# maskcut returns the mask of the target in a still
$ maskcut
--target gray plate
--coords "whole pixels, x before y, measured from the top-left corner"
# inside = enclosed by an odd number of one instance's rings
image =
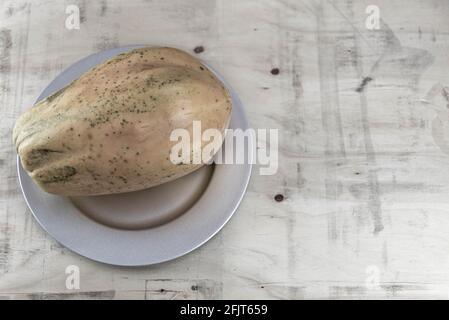
[[[248,184],[251,172],[251,161],[241,165],[216,165],[206,166],[182,178],[160,186],[140,191],[116,195],[70,198],[52,195],[44,192],[34,183],[22,167],[18,158],[17,164],[20,184],[26,201],[38,223],[56,240],[73,251],[88,258],[105,263],[124,266],[137,266],[155,264],[179,257],[201,246],[219,231],[231,217],[242,199]],[[94,66],[118,54],[142,46],[127,46],[96,53],[77,62],[60,74],[39,96],[38,101],[65,86]],[[233,110],[229,127],[247,129],[248,125],[242,105],[234,91],[217,73],[212,70],[228,89],[232,95]],[[252,150],[252,141],[246,147]]]

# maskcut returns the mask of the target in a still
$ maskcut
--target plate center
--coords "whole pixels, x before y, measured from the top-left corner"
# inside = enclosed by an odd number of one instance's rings
[[[83,214],[100,223],[114,228],[135,230],[138,229],[145,229],[158,226],[174,219],[188,210],[201,196],[207,187],[211,178],[214,169],[214,165],[207,165],[183,177],[167,183],[147,189],[139,191],[119,194],[83,197],[71,197],[70,199],[74,204]]]

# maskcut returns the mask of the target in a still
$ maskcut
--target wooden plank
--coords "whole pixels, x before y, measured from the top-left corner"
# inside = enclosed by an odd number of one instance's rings
[[[443,0],[430,2],[397,0],[353,1],[345,0],[183,1],[179,0],[129,1],[73,1],[81,10],[80,30],[69,30],[64,27],[68,2],[19,0],[0,3],[0,194],[0,298],[52,299],[259,298],[447,298],[449,294],[449,201],[446,193],[449,189],[449,137],[449,93],[447,52],[449,48],[448,2]],[[20,192],[15,167],[15,153],[11,140],[11,129],[17,116],[32,104],[42,89],[62,70],[75,61],[93,52],[122,45],[139,43],[174,46],[193,53],[194,47],[202,45],[205,51],[197,55],[219,70],[237,91],[245,106],[252,128],[279,128],[279,170],[275,176],[260,176],[256,167],[245,199],[232,220],[216,237],[195,252],[174,261],[146,268],[115,268],[84,259],[57,244],[32,219]],[[80,266],[81,289],[72,291],[65,288],[67,265]],[[376,5],[380,8],[381,30],[368,30],[365,26],[367,5]],[[285,195],[283,202],[274,201],[275,194]],[[274,67],[280,70],[276,76],[270,72]]]

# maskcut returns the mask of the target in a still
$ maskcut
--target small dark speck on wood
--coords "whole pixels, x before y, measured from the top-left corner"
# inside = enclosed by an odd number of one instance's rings
[[[271,74],[274,75],[278,75],[280,72],[279,68],[274,68],[272,69],[271,70]]]
[[[276,194],[278,195],[275,195],[274,199],[276,200],[274,201],[281,202],[284,200],[284,196],[281,194]]]
[[[194,48],[194,52],[197,54],[199,54],[203,52],[204,52],[204,47],[202,46],[198,46]]]
[[[356,92],[362,92],[365,88],[368,83],[373,80],[371,77],[364,77],[360,85],[359,86],[358,88],[357,86]]]

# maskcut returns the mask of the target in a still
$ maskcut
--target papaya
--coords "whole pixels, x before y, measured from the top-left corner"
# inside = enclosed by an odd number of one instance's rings
[[[232,109],[232,104],[229,93],[223,85],[209,69],[196,58],[178,49],[163,47],[144,47],[120,54],[94,67],[65,87],[37,103],[21,115],[16,122],[13,131],[13,140],[22,165],[33,181],[48,193],[69,196],[87,196],[129,192],[152,187],[181,177],[201,167],[205,163],[173,163],[170,158],[170,150],[176,142],[170,140],[170,134],[174,129],[183,128],[192,133],[193,121],[201,121],[201,130],[216,129],[223,133],[228,125]]]

